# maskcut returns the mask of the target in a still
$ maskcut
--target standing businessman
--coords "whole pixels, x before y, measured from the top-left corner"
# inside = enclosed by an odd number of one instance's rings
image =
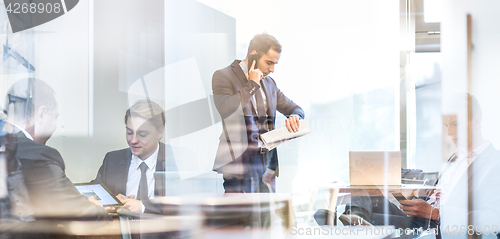
[[[268,151],[263,145],[260,135],[275,128],[276,110],[287,116],[286,125],[290,132],[297,132],[299,128],[299,119],[304,119],[304,111],[281,92],[276,83],[270,76],[279,60],[281,52],[281,44],[272,36],[265,33],[256,35],[250,42],[246,59],[242,60],[236,60],[229,66],[215,72],[212,81],[212,86],[215,104],[223,122],[223,128],[213,170],[223,174],[225,192],[245,192],[249,193],[258,192],[269,192],[266,183],[274,187],[277,174],[278,162],[276,149]]]

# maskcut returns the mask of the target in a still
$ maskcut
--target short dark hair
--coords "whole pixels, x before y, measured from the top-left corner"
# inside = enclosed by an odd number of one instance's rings
[[[137,101],[126,111],[125,120],[125,124],[127,124],[128,118],[132,116],[138,116],[148,120],[155,128],[159,130],[165,126],[165,116],[163,108],[155,102],[148,99],[142,99]]]
[[[472,119],[475,115],[482,117],[482,110],[478,100],[475,96],[468,93],[467,94],[467,99],[468,111],[468,115],[469,119]]]
[[[34,116],[37,109],[44,106],[50,111],[54,110],[57,105],[57,101],[55,95],[55,91],[45,82],[41,80],[33,78],[27,78],[15,82],[7,92],[6,103],[4,110],[5,114],[13,116],[15,122],[31,119]],[[13,113],[9,111],[13,109]],[[11,108],[12,104],[14,108]]]
[[[473,95],[469,93],[457,93],[445,102],[450,109],[457,111],[462,109],[466,109],[463,107],[467,107],[467,111],[468,119],[471,120],[474,116],[478,116],[482,117],[482,109],[477,98]]]
[[[247,56],[254,50],[257,52],[258,56],[259,59],[271,49],[275,50],[276,52],[281,53],[282,49],[281,45],[276,38],[266,33],[262,33],[264,34],[259,34],[255,35],[251,41],[250,41],[248,49]]]

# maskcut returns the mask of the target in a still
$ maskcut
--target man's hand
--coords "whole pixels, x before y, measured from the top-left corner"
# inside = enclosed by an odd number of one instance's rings
[[[135,195],[131,195],[128,197],[126,197],[126,196],[122,194],[119,194],[115,197],[118,199],[119,199],[122,204],[124,204],[130,199],[134,199],[135,197]]]
[[[415,199],[411,200],[401,200],[400,203],[400,207],[403,211],[404,214],[409,215],[416,217],[438,220],[439,218],[439,210],[436,208],[434,208],[429,204],[425,201],[421,199]]]
[[[273,180],[274,182],[275,176],[275,171],[268,168],[267,168],[262,178],[262,182],[264,182],[266,184],[272,184]]]
[[[96,205],[103,207],[103,205],[97,200],[96,200],[94,196],[90,196],[88,199],[88,200]]]
[[[135,197],[135,195],[131,195],[127,197],[121,194],[120,193],[117,197],[124,205],[124,207],[128,210],[132,212],[142,213],[142,202],[139,200],[134,199]]]
[[[286,119],[286,126],[289,132],[297,132],[299,128],[299,118],[296,116],[290,116],[290,117]]]
[[[256,63],[254,60],[251,64],[250,62],[248,63],[252,65],[251,66],[247,75],[247,79],[253,81],[257,83],[259,83],[262,78],[263,78],[263,73],[259,70],[261,69],[254,69]]]

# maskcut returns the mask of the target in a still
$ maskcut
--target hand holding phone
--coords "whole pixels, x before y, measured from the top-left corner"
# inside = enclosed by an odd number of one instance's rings
[[[255,69],[259,69],[258,64],[258,54],[256,53],[254,54],[250,54],[248,57],[248,61],[249,71]],[[253,69],[250,67],[252,66],[255,61],[255,64]]]
[[[258,57],[257,53],[252,53],[252,54],[248,56],[248,73],[246,76],[248,81],[249,80],[254,81],[254,82],[259,83],[262,78],[263,78],[263,74],[258,67]]]
[[[399,202],[403,200],[408,200],[405,196],[400,193],[392,193],[392,194],[398,201]]]

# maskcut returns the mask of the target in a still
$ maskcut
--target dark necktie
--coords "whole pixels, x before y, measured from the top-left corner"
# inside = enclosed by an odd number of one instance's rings
[[[146,172],[148,168],[148,167],[145,162],[142,162],[139,167],[140,167],[141,171],[141,175],[139,184],[138,195],[137,199],[140,200],[147,200],[148,198],[148,192],[147,177]]]
[[[267,118],[266,110],[264,104],[264,100],[262,95],[262,91],[260,89],[254,94],[257,106],[257,110],[258,120],[260,126],[259,128],[259,132],[260,134],[264,133],[268,131]]]

